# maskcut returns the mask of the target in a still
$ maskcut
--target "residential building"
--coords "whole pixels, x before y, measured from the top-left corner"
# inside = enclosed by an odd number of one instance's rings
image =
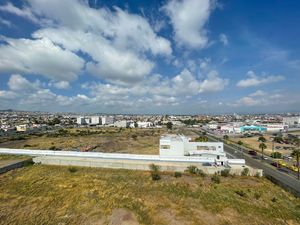
[[[164,158],[170,158],[174,157],[179,158],[185,158],[198,159],[208,163],[213,163],[216,165],[228,165],[229,160],[226,155],[224,151],[223,142],[192,142],[190,138],[182,135],[168,135],[166,136],[162,136],[160,140],[160,157]],[[232,161],[234,164],[234,161],[243,164],[245,163],[244,160],[237,159]]]

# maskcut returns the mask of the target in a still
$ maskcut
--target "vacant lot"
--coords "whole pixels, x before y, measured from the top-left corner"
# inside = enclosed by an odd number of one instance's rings
[[[146,154],[158,154],[159,150],[159,139],[161,135],[167,132],[165,129],[138,129],[104,128],[75,128],[73,129],[62,129],[62,130],[40,136],[26,136],[20,140],[2,140],[0,147],[16,148],[39,149],[66,150],[74,150],[85,149],[91,151],[114,152]]]
[[[261,152],[261,150],[259,147],[260,142],[258,140],[259,137],[255,136],[256,137],[238,138],[231,138],[229,139],[237,143],[238,141],[242,141],[244,146],[249,147],[258,151],[259,152]],[[280,144],[275,142],[274,145],[274,151],[276,151],[282,153],[282,155],[291,155],[289,154],[293,151],[291,150],[284,150],[283,147],[293,147],[292,145],[284,144]],[[273,144],[271,139],[271,135],[265,134],[264,137],[266,138],[266,142],[265,143],[267,147],[264,151],[265,154],[270,156],[273,150],[273,148],[272,150]],[[279,149],[275,148],[278,146],[282,147]]]
[[[121,224],[117,221],[127,222],[126,224],[231,224],[300,224],[300,200],[295,198],[291,195],[263,178],[245,177],[221,178],[221,184],[214,184],[209,177],[202,178],[198,176],[184,175],[176,179],[172,174],[164,174],[160,181],[152,181],[149,172],[122,170],[118,170],[83,168],[75,168],[39,165],[36,165],[8,172],[0,176],[0,224]]]

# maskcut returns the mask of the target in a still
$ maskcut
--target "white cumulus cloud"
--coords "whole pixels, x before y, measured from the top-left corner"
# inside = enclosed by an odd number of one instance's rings
[[[171,0],[162,8],[170,18],[175,34],[175,40],[179,46],[180,45],[186,46],[192,48],[205,48],[208,44],[207,29],[206,31],[205,26],[214,7],[214,1],[208,0]]]
[[[248,78],[238,81],[237,85],[238,87],[242,87],[244,88],[249,87],[258,86],[270,83],[272,83],[284,80],[284,77],[280,75],[275,75],[277,76],[271,75],[267,76],[263,75],[261,76],[257,76],[253,71],[249,71],[247,74],[247,76]]]

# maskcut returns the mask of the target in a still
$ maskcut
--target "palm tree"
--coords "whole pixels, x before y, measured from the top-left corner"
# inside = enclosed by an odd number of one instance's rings
[[[300,178],[300,170],[299,166],[300,150],[299,146],[300,144],[300,140],[298,137],[297,139],[296,137],[295,142],[297,146],[293,151],[291,154],[291,156],[295,157],[296,158],[298,171],[297,173],[298,181]]]
[[[266,142],[266,138],[264,136],[260,136],[258,139],[258,141],[262,142]]]
[[[294,149],[292,153],[291,154],[292,157],[296,158],[298,171],[297,173],[298,181],[300,178],[300,169],[299,165],[300,167],[299,163],[300,153],[300,149]]]
[[[268,148],[267,147],[265,143],[261,143],[260,142],[259,147],[262,151],[262,159],[264,159],[264,149]]]

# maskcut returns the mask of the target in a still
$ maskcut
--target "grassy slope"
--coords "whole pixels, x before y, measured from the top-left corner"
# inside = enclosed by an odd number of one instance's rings
[[[284,224],[300,224],[300,200],[274,185],[265,179],[248,177],[222,178],[220,184],[213,184],[209,177],[204,178],[186,175],[178,179],[169,174],[164,174],[162,180],[154,182],[150,179],[149,172],[122,170],[79,168],[77,172],[71,173],[67,167],[36,165],[9,172],[0,176],[0,224],[50,224],[80,224],[107,223],[109,217],[114,209],[126,208],[132,212],[142,224]],[[235,192],[242,189],[247,195],[243,197]],[[272,200],[275,195],[277,201]]]

